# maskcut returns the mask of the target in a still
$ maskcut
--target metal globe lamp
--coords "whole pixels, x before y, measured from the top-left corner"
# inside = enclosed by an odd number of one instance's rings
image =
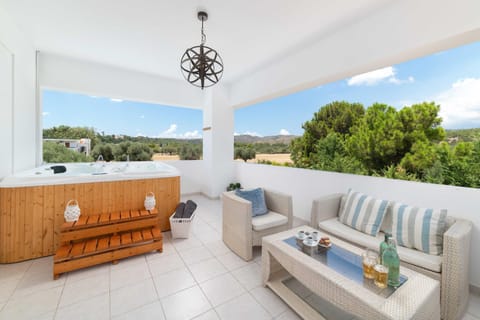
[[[221,58],[217,51],[205,45],[206,41],[206,37],[204,31],[204,23],[208,18],[208,13],[201,11],[196,15],[202,24],[201,29],[201,44],[187,49],[181,59],[181,70],[184,77],[189,83],[202,89],[215,85],[222,77],[224,68],[222,59]]]

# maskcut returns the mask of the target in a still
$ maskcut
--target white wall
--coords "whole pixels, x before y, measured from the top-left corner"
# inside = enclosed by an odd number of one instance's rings
[[[322,84],[339,80],[361,73],[409,60],[435,52],[480,40],[480,1],[474,0],[440,1],[436,0],[404,0],[394,1],[354,24],[347,25],[325,35],[321,35],[308,46],[299,48],[293,53],[233,83],[231,87],[231,101],[233,106],[238,107],[248,105],[316,86]]]
[[[350,188],[366,193],[378,198],[398,201],[417,206],[436,208],[447,208],[449,215],[467,219],[473,222],[474,226],[472,239],[470,281],[474,285],[480,287],[480,240],[480,189],[457,187],[414,182],[347,174],[303,169],[244,163],[235,161],[236,177],[244,187],[265,187],[292,195],[293,201],[294,215],[303,219],[310,220],[310,212],[313,199],[333,193],[344,193]]]
[[[35,97],[36,77],[35,50],[23,33],[19,31],[14,23],[6,13],[0,7],[0,71],[2,75],[0,81],[1,88],[0,93],[0,120],[2,147],[0,166],[0,179],[9,174],[33,167],[36,159],[36,145],[35,140],[36,116]]]
[[[39,84],[41,88],[47,88],[121,99],[183,107],[202,108],[203,100],[203,92],[185,81],[165,78],[158,76],[95,63],[41,52],[39,66]]]
[[[181,194],[202,193],[206,194],[207,186],[208,188],[207,181],[205,175],[205,165],[204,160],[179,160],[177,161],[165,161],[165,163],[174,167],[178,169],[181,173]]]

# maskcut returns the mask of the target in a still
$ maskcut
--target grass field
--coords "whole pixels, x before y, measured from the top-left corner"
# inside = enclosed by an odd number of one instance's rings
[[[282,164],[286,162],[288,163],[292,163],[292,161],[290,157],[290,154],[256,154],[256,155],[255,159],[249,160],[246,162],[256,162],[259,160],[268,160],[274,162],[276,162]]]
[[[259,160],[268,160],[274,162],[276,162],[282,164],[286,162],[288,163],[292,163],[292,160],[290,158],[290,154],[257,154],[255,159],[250,160],[246,161],[250,163],[255,163]],[[179,156],[177,155],[169,155],[158,153],[153,155],[152,160],[157,161],[162,161],[179,160]],[[241,160],[239,159],[239,161],[243,161]]]
[[[152,157],[153,162],[154,161],[164,161],[175,160],[179,160],[179,156],[177,155],[170,155],[158,153],[154,154]]]

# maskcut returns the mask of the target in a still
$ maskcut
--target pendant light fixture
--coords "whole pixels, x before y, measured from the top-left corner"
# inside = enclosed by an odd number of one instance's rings
[[[208,13],[201,11],[196,15],[202,24],[201,29],[201,44],[187,49],[181,59],[181,68],[184,78],[193,85],[199,87],[203,90],[203,88],[212,86],[218,82],[221,78],[223,73],[223,62],[219,54],[213,49],[205,45],[206,41],[206,36],[204,32],[204,23],[208,18]]]

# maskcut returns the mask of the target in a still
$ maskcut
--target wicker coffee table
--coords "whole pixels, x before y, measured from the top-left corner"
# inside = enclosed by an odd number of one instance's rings
[[[386,298],[366,285],[347,277],[328,265],[303,252],[288,241],[300,230],[311,232],[315,230],[307,226],[303,226],[265,237],[262,243],[262,268],[263,284],[269,287],[304,319],[323,319],[327,318],[344,319],[440,319],[440,287],[439,282],[412,270],[402,267],[401,272],[408,280]],[[362,249],[330,236],[333,244],[350,253],[361,255]]]

